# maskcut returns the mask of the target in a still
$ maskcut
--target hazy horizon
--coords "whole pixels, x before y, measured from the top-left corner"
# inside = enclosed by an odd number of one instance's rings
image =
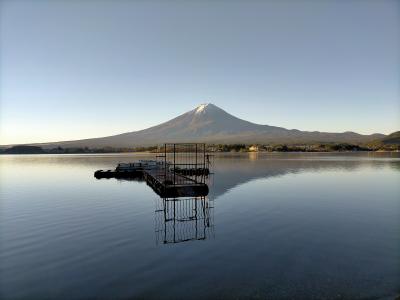
[[[339,132],[352,131],[363,134],[381,133],[389,134],[400,129],[400,5],[398,1],[310,1],[195,2],[78,1],[6,1],[0,3],[0,144],[37,143],[100,137],[144,129],[162,123],[190,110],[202,103],[212,103],[237,117],[255,123],[309,131]]]

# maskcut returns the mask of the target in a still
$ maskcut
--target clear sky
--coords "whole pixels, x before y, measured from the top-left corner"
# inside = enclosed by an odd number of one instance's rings
[[[54,141],[104,136],[143,129],[167,120],[187,111],[204,102],[210,102],[241,118],[257,123],[293,128],[334,132],[351,131],[362,133],[389,133],[400,129],[400,1],[316,1],[100,1],[90,0],[76,1],[40,0],[36,1],[0,0],[0,144]]]

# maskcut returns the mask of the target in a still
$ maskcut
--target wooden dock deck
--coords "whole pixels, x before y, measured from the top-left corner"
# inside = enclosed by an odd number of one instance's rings
[[[157,169],[145,170],[143,171],[143,175],[146,182],[154,191],[162,197],[177,197],[200,196],[206,196],[209,191],[207,184],[198,182],[186,176],[170,170],[165,168],[155,168]]]

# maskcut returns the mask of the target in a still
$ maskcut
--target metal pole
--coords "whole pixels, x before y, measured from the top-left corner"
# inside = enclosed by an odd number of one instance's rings
[[[203,145],[203,168],[202,172],[203,178],[203,184],[205,181],[205,171],[204,173],[205,165],[205,142]]]
[[[196,184],[197,182],[197,171],[198,173],[197,158],[198,153],[197,148],[197,142],[195,145],[195,169],[194,167],[195,178]]]
[[[173,173],[174,171],[173,175],[174,177],[172,178],[174,178],[173,182],[174,180],[174,186],[175,184],[175,152],[176,150],[175,145],[177,144],[174,144],[174,152],[173,156],[174,160],[174,164]]]

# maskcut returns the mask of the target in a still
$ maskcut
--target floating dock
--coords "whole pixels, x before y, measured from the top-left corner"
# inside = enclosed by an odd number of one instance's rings
[[[177,197],[200,196],[204,196],[208,195],[209,190],[207,184],[197,181],[187,176],[165,169],[157,169],[147,170],[143,171],[144,178],[147,184],[158,194],[162,197]]]
[[[209,190],[205,181],[210,172],[209,169],[210,164],[209,155],[205,154],[205,144],[165,144],[160,153],[157,157],[162,160],[142,160],[132,163],[120,163],[115,170],[98,170],[93,174],[97,179],[104,178],[131,179],[140,181],[144,180],[156,193],[162,197],[198,197],[208,195]]]
[[[138,171],[128,171],[108,170],[99,170],[94,173],[94,177],[98,179],[105,178],[128,179],[133,178],[139,178],[143,177],[143,172],[142,170]]]

